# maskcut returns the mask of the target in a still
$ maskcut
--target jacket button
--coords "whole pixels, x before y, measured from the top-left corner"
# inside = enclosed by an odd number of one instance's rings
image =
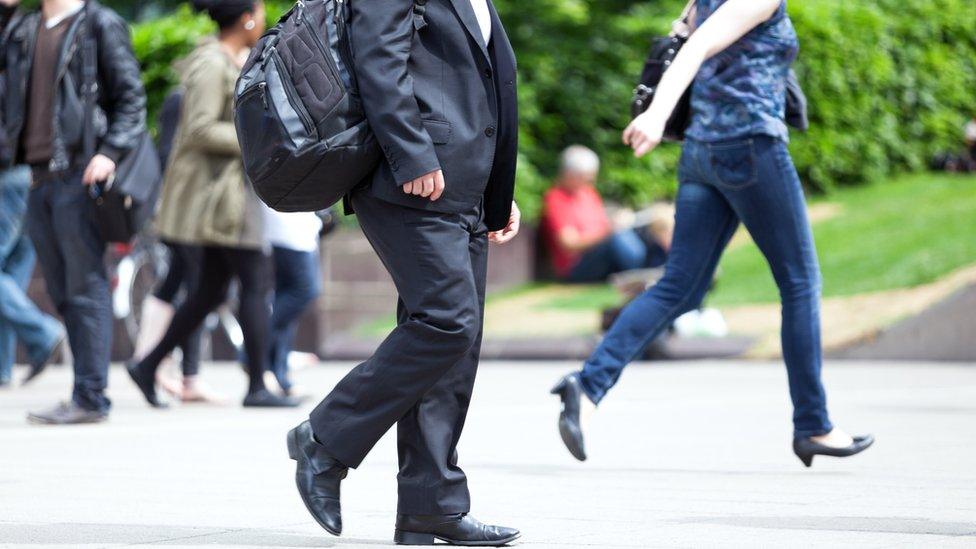
[[[493,137],[495,134],[496,130],[494,126],[490,126],[485,129],[485,132],[484,132],[487,137]]]
[[[492,77],[492,71],[489,67],[484,70],[484,74],[486,78],[491,79]]]

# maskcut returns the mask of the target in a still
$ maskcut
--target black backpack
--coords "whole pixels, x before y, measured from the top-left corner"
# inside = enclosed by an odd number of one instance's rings
[[[367,122],[357,91],[347,34],[348,0],[300,0],[279,22],[262,37],[244,66],[236,88],[235,122],[241,147],[245,172],[257,195],[273,209],[286,212],[323,210],[336,203],[374,171],[381,158],[380,150]]]

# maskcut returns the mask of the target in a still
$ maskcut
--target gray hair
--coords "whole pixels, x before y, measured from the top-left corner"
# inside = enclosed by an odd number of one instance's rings
[[[600,166],[600,160],[597,154],[592,150],[582,145],[572,145],[563,151],[560,158],[560,169],[562,173],[577,173],[582,174],[595,173],[599,172]]]

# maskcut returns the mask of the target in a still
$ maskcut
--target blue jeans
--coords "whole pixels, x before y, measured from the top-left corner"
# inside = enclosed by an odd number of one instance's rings
[[[22,167],[0,172],[0,382],[9,382],[16,355],[16,344],[18,337],[25,346],[31,363],[45,361],[59,340],[62,329],[57,321],[39,310],[26,294],[35,263],[35,252],[23,228],[30,182],[30,171]]]
[[[30,191],[28,203],[28,230],[35,246],[49,295],[65,322],[69,342],[74,360],[74,386],[72,398],[80,407],[93,411],[107,412],[111,404],[106,394],[113,324],[108,279],[104,261],[106,244],[99,234],[93,218],[93,209],[87,189],[81,182],[81,171],[73,171],[60,175],[47,177]]]
[[[606,280],[609,275],[628,270],[645,267],[648,254],[647,245],[634,230],[628,230],[615,233],[584,253],[578,262],[573,268],[567,278],[567,282],[580,283],[600,282]]]
[[[309,305],[317,298],[321,291],[321,277],[318,253],[293,250],[275,246],[273,250],[275,269],[275,294],[271,324],[271,337],[269,370],[273,373],[283,389],[288,390],[292,387],[288,374],[288,356],[291,351],[301,315]]]
[[[617,381],[625,366],[640,356],[645,346],[678,316],[692,309],[704,296],[723,251],[741,220],[770,264],[782,301],[782,344],[793,405],[794,436],[805,437],[828,433],[832,428],[827,412],[825,392],[821,382],[821,350],[819,309],[821,282],[819,267],[801,185],[785,143],[771,137],[757,136],[725,142],[705,143],[687,140],[680,163],[674,240],[663,279],[627,306],[579,373],[583,389],[594,402],[599,402]]]

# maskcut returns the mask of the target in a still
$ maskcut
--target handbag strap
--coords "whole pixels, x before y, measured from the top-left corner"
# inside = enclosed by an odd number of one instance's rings
[[[691,33],[691,26],[689,23],[689,18],[697,0],[689,0],[681,13],[680,17],[672,22],[672,36],[680,36],[683,38],[687,38]]]

